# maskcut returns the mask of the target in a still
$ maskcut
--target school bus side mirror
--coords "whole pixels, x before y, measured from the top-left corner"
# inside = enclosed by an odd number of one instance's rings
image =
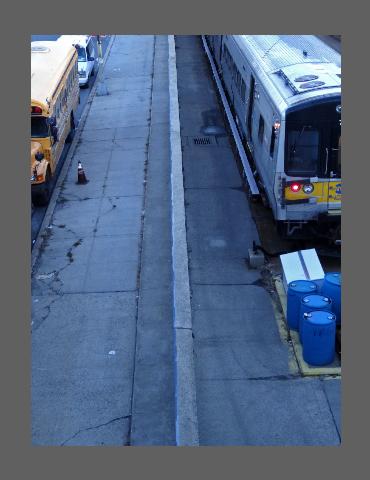
[[[54,127],[56,124],[56,117],[49,117],[48,122],[51,127]]]

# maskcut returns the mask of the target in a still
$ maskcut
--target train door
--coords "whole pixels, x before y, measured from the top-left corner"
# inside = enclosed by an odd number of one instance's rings
[[[341,205],[341,130],[340,126],[332,128],[330,137],[330,146],[325,149],[325,176],[328,178],[327,183],[327,199],[328,211],[339,209]]]

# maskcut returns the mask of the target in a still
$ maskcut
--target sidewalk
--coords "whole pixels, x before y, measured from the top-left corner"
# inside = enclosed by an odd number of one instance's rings
[[[174,405],[172,323],[170,213],[168,123],[168,51],[167,36],[116,36],[111,49],[76,150],[59,195],[33,270],[32,283],[32,443],[39,445],[174,445]],[[77,185],[77,164],[80,160],[90,183]]]

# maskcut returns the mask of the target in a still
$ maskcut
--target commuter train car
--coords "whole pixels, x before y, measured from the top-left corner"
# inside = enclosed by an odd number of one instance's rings
[[[241,137],[248,153],[264,198],[271,208],[280,231],[287,237],[300,237],[323,236],[337,242],[340,238],[341,196],[341,56],[317,38],[309,35],[213,35],[206,38],[224,86]]]

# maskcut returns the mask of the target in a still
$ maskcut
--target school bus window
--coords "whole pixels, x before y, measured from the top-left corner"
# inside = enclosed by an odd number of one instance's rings
[[[38,138],[47,137],[49,134],[47,121],[45,117],[31,117],[31,137]]]

